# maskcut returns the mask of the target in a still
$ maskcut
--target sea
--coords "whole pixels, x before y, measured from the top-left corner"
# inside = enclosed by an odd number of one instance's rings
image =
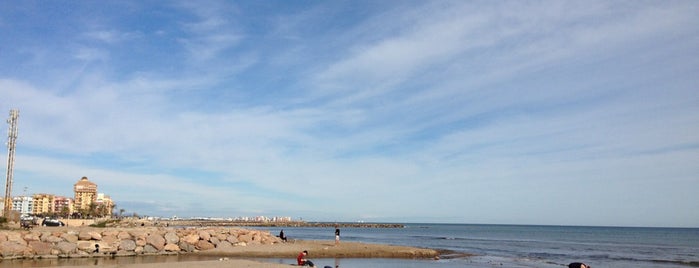
[[[573,262],[581,262],[594,267],[674,268],[685,267],[699,267],[699,228],[660,228],[614,227],[554,226],[464,224],[426,224],[410,223],[401,228],[345,228],[341,230],[341,240],[369,243],[401,245],[437,249],[452,252],[437,260],[369,259],[312,259],[318,267],[412,267],[439,268],[468,267],[476,268],[491,267],[502,267],[519,268],[524,267],[557,268],[564,267]],[[283,228],[289,239],[314,240],[334,240],[334,228]],[[257,228],[269,231],[274,234],[279,232],[281,228]],[[289,263],[288,259],[283,259],[266,261]]]
[[[513,268],[533,267],[546,268],[562,268],[573,262],[581,262],[593,267],[676,268],[699,267],[699,228],[657,228],[510,225],[462,224],[434,224],[408,223],[402,228],[341,228],[341,242],[348,241],[409,246],[436,249],[447,252],[437,260],[411,259],[375,259],[333,258],[314,259],[311,251],[309,257],[318,267],[349,268],[453,268],[459,267],[480,268],[492,267]],[[149,256],[108,259],[66,259],[1,261],[0,267],[46,267],[84,265],[100,266],[114,264],[118,266],[133,263],[170,262],[208,260],[213,257],[190,255]],[[304,227],[283,227],[285,233],[290,240],[334,240],[334,228]],[[285,264],[291,264],[296,261],[293,256],[285,259],[255,259],[260,261]],[[278,234],[282,227],[245,227]]]

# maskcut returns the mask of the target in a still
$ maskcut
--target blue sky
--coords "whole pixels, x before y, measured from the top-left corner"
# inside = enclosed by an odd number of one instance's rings
[[[699,1],[167,1],[6,1],[0,4],[0,110],[20,109],[14,195],[45,192],[71,196],[73,183],[86,175],[128,212],[155,216],[283,216],[324,221],[374,221],[699,227],[699,38]]]

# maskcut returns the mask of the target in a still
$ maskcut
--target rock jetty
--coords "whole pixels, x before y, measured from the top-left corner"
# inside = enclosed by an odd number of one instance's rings
[[[61,227],[42,227],[29,230],[6,230],[0,231],[0,259],[54,258],[153,255],[191,253],[216,249],[220,250],[251,245],[270,245],[283,242],[268,232],[264,231],[222,227],[188,228],[145,227],[135,228],[101,228],[83,227],[79,228]]]

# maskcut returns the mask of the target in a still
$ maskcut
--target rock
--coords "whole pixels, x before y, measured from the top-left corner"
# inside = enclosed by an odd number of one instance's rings
[[[216,245],[216,249],[219,250],[224,251],[232,249],[234,247],[230,242],[226,241],[221,241],[220,243]]]
[[[59,242],[56,246],[57,249],[63,254],[68,254],[75,253],[75,252],[77,248],[76,244],[63,241],[64,242]]]
[[[150,244],[149,244],[143,247],[143,253],[151,254],[156,253],[160,252],[159,251],[158,249],[154,247]]]
[[[2,257],[9,257],[22,256],[26,248],[26,246],[25,245],[10,241],[2,241],[4,242],[0,242],[0,255],[2,255]]]
[[[122,231],[118,233],[117,238],[121,240],[129,239],[133,238],[132,237],[128,232]]]
[[[210,233],[206,230],[203,230],[198,233],[198,234],[201,240],[208,241],[209,241],[211,237]]]
[[[207,241],[201,240],[199,240],[196,245],[196,248],[200,250],[209,250],[215,248],[214,244],[211,243]]]
[[[180,239],[178,235],[176,233],[172,232],[167,232],[164,237],[166,241],[167,244],[175,244],[179,243]]]
[[[103,236],[101,240],[105,244],[110,246],[115,245],[121,240],[119,239],[118,239],[116,235],[103,235]]]
[[[95,243],[90,241],[78,241],[76,244],[78,250],[84,251],[87,252],[91,252],[95,249],[94,244],[95,246]]]
[[[156,251],[160,251],[163,250],[164,247],[166,242],[164,238],[161,236],[157,234],[151,234],[146,238],[147,244],[152,246],[158,250]]]
[[[78,235],[78,239],[81,240],[85,241],[93,239],[92,238],[92,234],[91,236],[90,232],[85,231],[81,231]]]
[[[180,247],[176,244],[173,243],[169,243],[165,245],[164,250],[170,252],[178,252],[180,251]]]
[[[11,233],[10,232],[7,236],[7,241],[19,244],[26,247],[27,243],[22,237],[21,233],[15,232]]]
[[[25,235],[24,235],[23,239],[28,242],[33,241],[39,241],[41,240],[40,235],[39,233],[29,233]]]
[[[134,240],[122,240],[119,244],[118,248],[119,250],[128,251],[133,251],[135,250],[137,246]]]
[[[183,251],[188,252],[190,253],[195,251],[196,250],[195,246],[186,242],[182,241],[179,243],[178,244],[179,248]]]
[[[51,253],[52,248],[52,244],[50,243],[38,241],[30,241],[29,243],[29,247],[34,251],[36,255],[50,255]]]
[[[230,242],[231,244],[235,244],[235,243],[239,242],[239,241],[236,235],[234,233],[233,235],[229,235],[226,239],[226,241]]]
[[[91,236],[91,240],[98,240],[98,241],[102,239],[102,235],[98,232],[91,231],[93,232],[89,232],[87,233]]]
[[[74,234],[66,233],[68,234],[64,234],[60,237],[64,240],[68,242],[75,243],[79,240],[79,239],[78,235]]]
[[[139,246],[143,247],[144,246],[148,243],[147,242],[144,237],[142,240],[141,238],[137,238],[136,241],[136,245]]]
[[[240,234],[238,237],[238,241],[242,242],[247,243],[251,242],[253,239],[253,235],[250,233],[243,233],[245,234]]]
[[[140,246],[138,246],[134,249],[134,253],[139,254],[145,253],[144,252],[144,247]]]
[[[184,241],[189,244],[194,245],[199,241],[199,235],[195,234],[191,234],[184,237]]]

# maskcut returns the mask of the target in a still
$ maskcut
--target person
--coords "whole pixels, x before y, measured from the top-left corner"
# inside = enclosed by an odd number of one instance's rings
[[[279,234],[279,238],[283,241],[286,242],[287,240],[287,238],[284,233],[283,229],[282,229]]]
[[[340,240],[340,230],[336,225],[335,234],[335,244],[338,245]]]
[[[592,267],[583,263],[575,262],[576,263],[571,263],[567,266],[570,268],[590,268]]]
[[[298,254],[297,259],[297,265],[300,266],[306,266],[315,267],[315,265],[311,261],[306,259],[307,254],[308,256],[308,251],[306,250],[303,251]]]

